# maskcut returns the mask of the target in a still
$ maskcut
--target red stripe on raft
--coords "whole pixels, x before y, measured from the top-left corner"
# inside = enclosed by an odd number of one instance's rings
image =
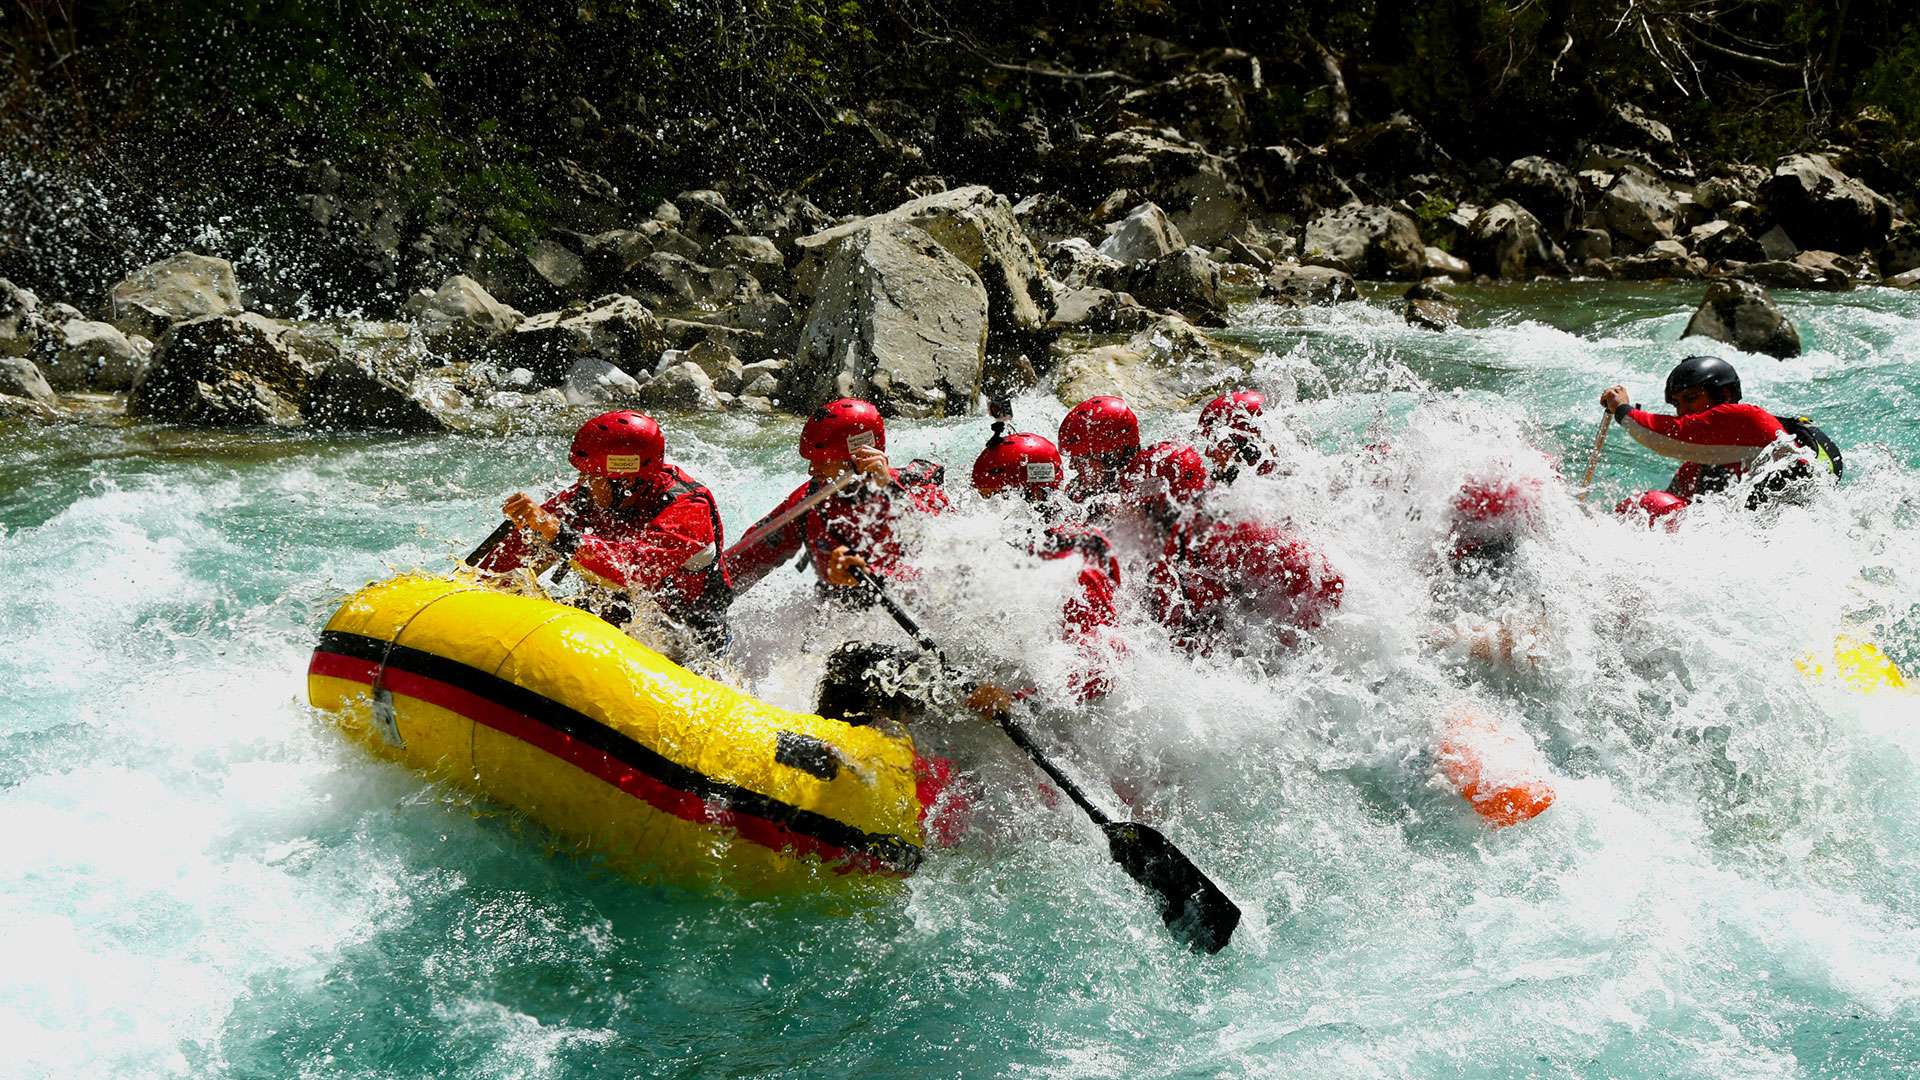
[[[522,713],[461,688],[424,676],[390,667],[385,676],[385,687],[395,695],[409,697],[440,707],[519,740],[565,762],[670,815],[690,822],[726,826],[747,840],[772,850],[816,855],[840,874],[859,872],[899,877],[908,876],[871,855],[851,852],[766,819],[721,806],[711,806],[700,796],[668,786],[598,749],[585,744]],[[373,662],[316,650],[308,673],[371,684],[379,667]]]

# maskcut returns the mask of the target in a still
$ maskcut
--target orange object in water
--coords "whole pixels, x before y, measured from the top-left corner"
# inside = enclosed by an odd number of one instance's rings
[[[1439,764],[1447,780],[1481,818],[1498,829],[1535,818],[1553,804],[1555,796],[1547,767],[1531,740],[1523,731],[1507,729],[1482,713],[1463,708],[1450,715],[1439,748]]]

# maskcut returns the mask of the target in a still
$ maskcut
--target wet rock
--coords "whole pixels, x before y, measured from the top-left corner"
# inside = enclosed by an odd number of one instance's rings
[[[867,228],[838,244],[824,269],[786,386],[798,399],[785,404],[803,410],[843,395],[865,397],[896,415],[915,417],[964,414],[972,409],[983,379],[988,321],[988,299],[985,285],[967,265],[924,230],[901,222]]]
[[[1443,276],[1455,278],[1464,278],[1472,276],[1473,270],[1469,262],[1437,247],[1429,245],[1425,251],[1425,272],[1428,277]]]
[[[1534,156],[1518,159],[1508,165],[1496,194],[1524,208],[1554,235],[1564,234],[1570,227],[1580,204],[1580,189],[1572,173],[1567,168],[1543,157]]]
[[[0,395],[31,400],[50,407],[57,405],[57,397],[38,367],[32,360],[22,357],[0,357]]]
[[[728,205],[724,197],[716,191],[702,189],[682,192],[674,197],[673,204],[679,212],[678,228],[696,241],[704,244],[730,234],[745,234],[750,230]]]
[[[682,256],[662,251],[655,251],[630,270],[631,284],[654,308],[684,312],[697,311],[709,312],[721,307],[746,301],[760,293],[758,282],[751,274],[731,269],[709,267]]]
[[[1339,269],[1361,279],[1417,279],[1423,272],[1425,247],[1416,224],[1407,216],[1380,206],[1355,206],[1322,213],[1307,225],[1302,242],[1303,262]]]
[[[659,320],[638,299],[616,293],[596,299],[592,304],[527,317],[500,345],[507,363],[528,368],[534,375],[536,386],[559,386],[579,359],[594,358],[632,374],[650,371],[666,346],[666,336]]]
[[[41,401],[7,394],[0,394],[0,419],[51,420],[58,419],[61,415],[58,409]]]
[[[890,224],[904,224],[923,230],[979,278],[988,292],[991,345],[996,351],[1017,351],[1027,346],[1048,321],[1052,299],[1038,256],[1020,228],[1006,199],[985,187],[974,185],[915,199],[881,215],[859,219],[796,241],[803,258],[796,275],[804,293],[807,286],[849,241]]]
[[[1793,257],[1792,262],[1810,271],[1822,282],[1845,281],[1845,286],[1823,286],[1835,291],[1874,281],[1874,275],[1868,265],[1854,259],[1829,251],[1814,250],[1801,252]]]
[[[1046,265],[1055,280],[1062,285],[1078,287],[1105,287],[1123,282],[1126,276],[1127,265],[1101,253],[1086,239],[1071,238],[1051,244],[1046,250]]]
[[[735,352],[725,344],[711,339],[700,341],[682,354],[683,361],[695,364],[707,374],[716,391],[723,393],[737,393],[742,385],[745,367]]]
[[[50,384],[59,390],[121,391],[130,389],[147,366],[153,347],[151,341],[137,336],[130,338],[111,324],[81,319],[67,319],[48,327],[34,353]]]
[[[402,364],[385,363],[369,356],[347,355],[329,361],[314,375],[302,410],[310,426],[331,430],[377,430],[424,433],[464,430],[469,426],[455,417],[468,405],[464,396],[447,384],[409,373]]]
[[[173,323],[205,315],[231,315],[243,310],[232,264],[223,258],[180,253],[137,270],[110,289],[109,321],[124,331],[155,339]]]
[[[1079,234],[1085,230],[1087,222],[1080,210],[1064,198],[1051,192],[1041,192],[1029,196],[1013,205],[1012,211],[1022,230],[1036,249],[1044,249],[1047,245]]]
[[[1731,344],[1744,351],[1784,358],[1800,355],[1801,343],[1796,328],[1780,311],[1764,288],[1752,282],[1734,279],[1722,279],[1710,283],[1703,301],[1688,323],[1682,337],[1700,336]]]
[[[1673,195],[1662,182],[1637,169],[1627,169],[1617,174],[1602,195],[1602,209],[1606,226],[1613,234],[1641,247],[1674,237],[1680,209]]]
[[[1404,315],[1408,324],[1423,329],[1439,332],[1458,326],[1460,313],[1455,297],[1427,283],[1417,283],[1404,293]]]
[[[1176,312],[1190,321],[1204,325],[1223,325],[1229,308],[1223,293],[1219,266],[1196,248],[1189,247],[1134,267],[1130,280],[1132,295],[1148,307]]]
[[[702,411],[720,411],[723,406],[709,376],[697,364],[683,361],[668,366],[656,374],[641,387],[637,396],[637,403],[646,408],[663,409],[682,409]]]
[[[784,257],[773,241],[766,236],[735,235],[723,236],[712,243],[704,254],[705,260],[713,265],[746,272],[755,277],[767,288],[780,288],[786,283],[788,275]]]
[[[1185,408],[1243,379],[1250,357],[1244,350],[1216,342],[1179,317],[1166,315],[1122,344],[1086,349],[1070,354],[1059,362],[1055,391],[1062,401],[1077,402],[1098,395],[1120,395],[1138,408]]]
[[[1757,241],[1768,260],[1789,260],[1799,253],[1800,248],[1782,227],[1776,225],[1761,234]]]
[[[1880,274],[1886,277],[1892,277],[1920,267],[1920,224],[1904,221],[1895,224],[1890,231],[1886,242],[1876,254]]]
[[[1262,298],[1298,307],[1325,306],[1358,299],[1357,285],[1353,277],[1345,272],[1331,267],[1283,264],[1272,267],[1262,286]]]
[[[1129,205],[1144,198],[1162,206],[1189,244],[1213,245],[1244,221],[1250,204],[1245,190],[1234,176],[1227,161],[1169,131],[1131,128],[1109,134],[1092,147],[1091,176],[1109,188],[1125,188],[1131,192]]]
[[[1186,248],[1187,242],[1161,208],[1148,201],[1136,207],[1121,221],[1108,227],[1111,231],[1098,247],[1099,254],[1125,264],[1131,264],[1155,260]]]
[[[41,322],[38,297],[31,291],[17,287],[9,280],[0,277],[0,356],[26,356],[39,338]]]
[[[1695,229],[1688,235],[1693,253],[1714,262],[1758,262],[1767,259],[1766,251],[1741,226],[1725,221],[1714,221]]]
[[[1283,144],[1253,148],[1239,155],[1234,161],[1261,206],[1271,209],[1304,214],[1359,203],[1359,199],[1328,157],[1324,149],[1296,144]]]
[[[1673,240],[1662,240],[1650,245],[1642,254],[1613,260],[1610,265],[1614,276],[1626,280],[1690,279],[1704,276],[1708,269],[1705,260],[1688,253],[1684,246]]]
[[[296,426],[302,422],[301,408],[313,377],[330,357],[315,356],[315,350],[298,348],[291,326],[253,313],[234,315],[207,315],[175,324],[159,341],[147,370],[133,388],[128,405],[128,415],[203,426]]]
[[[1885,238],[1893,216],[1891,203],[1861,181],[1842,173],[1827,156],[1818,154],[1793,154],[1781,159],[1766,182],[1760,186],[1760,194],[1773,217],[1801,247],[1840,251],[1856,251],[1877,246]]]
[[[1236,82],[1226,75],[1214,73],[1194,73],[1179,76],[1161,83],[1128,92],[1119,99],[1118,107],[1134,121],[1148,120],[1179,131],[1182,136],[1200,145],[1224,147],[1245,146],[1250,128],[1245,104]]]
[[[1482,212],[1469,232],[1466,253],[1477,271],[1499,278],[1526,280],[1538,274],[1561,274],[1566,272],[1565,258],[1559,247],[1547,237],[1538,220],[1524,208],[1509,200],[1502,200]]]
[[[537,291],[549,298],[563,301],[575,299],[592,288],[586,262],[580,255],[552,239],[543,239],[531,244],[524,257],[535,283]]]
[[[473,344],[509,333],[523,321],[524,317],[519,311],[497,300],[475,280],[465,275],[456,275],[445,280],[437,291],[429,292],[423,289],[408,301],[406,308],[429,339],[441,339],[458,344]]]
[[[561,384],[561,389],[569,404],[579,406],[614,405],[637,400],[642,385],[631,375],[606,361],[593,357],[581,357],[569,368]]]
[[[1852,283],[1841,274],[1825,277],[1793,260],[1769,260],[1762,262],[1725,264],[1724,271],[1727,275],[1745,278],[1772,289],[1789,289],[1823,291],[1843,291],[1852,287]]]
[[[1755,188],[1740,179],[1731,177],[1711,177],[1697,186],[1694,193],[1694,201],[1709,213],[1724,213],[1727,208],[1739,202],[1751,202],[1756,196]]]
[[[1885,278],[1884,284],[1891,287],[1906,289],[1920,288],[1920,267]]]
[[[790,350],[802,320],[800,312],[788,300],[776,293],[764,293],[725,309],[713,316],[715,323],[734,331],[725,337],[726,343],[746,360],[757,360]]]
[[[1327,152],[1329,159],[1344,170],[1375,174],[1376,179],[1389,181],[1408,176],[1445,170],[1451,163],[1449,158],[1432,140],[1421,126],[1404,113],[1397,113],[1385,121],[1358,126],[1328,141]]]
[[[1155,318],[1155,314],[1136,301],[1130,294],[1092,286],[1064,286],[1056,291],[1056,310],[1048,329],[1058,332],[1130,333],[1151,324]]]
[[[752,233],[765,236],[773,241],[784,257],[797,256],[796,242],[802,237],[821,231],[832,224],[832,218],[817,206],[805,198],[794,194],[787,194],[761,204],[749,217]]]
[[[1569,231],[1566,238],[1565,254],[1573,264],[1584,264],[1592,261],[1610,259],[1613,254],[1611,235],[1602,229],[1581,228]]]

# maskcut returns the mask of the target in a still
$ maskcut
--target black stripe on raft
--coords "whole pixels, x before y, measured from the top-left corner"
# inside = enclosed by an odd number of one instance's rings
[[[870,833],[820,813],[796,807],[750,789],[712,778],[671,760],[634,739],[560,703],[490,673],[444,657],[367,636],[329,630],[322,633],[318,650],[376,663],[455,686],[513,710],[600,751],[663,784],[854,853],[866,855],[899,872],[910,873],[921,864],[922,849],[892,834]]]

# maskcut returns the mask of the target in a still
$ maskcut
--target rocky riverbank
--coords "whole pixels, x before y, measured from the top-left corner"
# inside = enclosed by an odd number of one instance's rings
[[[578,168],[600,229],[550,228],[515,249],[480,228],[395,219],[375,203],[345,201],[338,171],[315,166],[298,201],[343,259],[374,259],[394,282],[436,266],[457,271],[351,319],[298,317],[325,294],[279,277],[249,280],[211,244],[134,270],[101,296],[52,301],[0,280],[0,414],[57,419],[64,392],[124,393],[129,415],[186,424],[426,431],[467,429],[518,410],[611,404],[660,409],[805,412],[832,396],[864,395],[901,417],[952,415],[1044,381],[1067,399],[1114,391],[1149,406],[1186,406],[1236,378],[1248,357],[1207,333],[1247,299],[1299,306],[1353,301],[1356,279],[1410,282],[1402,307],[1410,323],[1442,332],[1460,317],[1448,281],[1558,277],[1703,281],[1703,303],[1688,330],[1773,356],[1797,355],[1800,343],[1766,291],[1920,283],[1920,242],[1912,180],[1889,165],[1869,113],[1850,126],[1857,140],[1758,164],[1696,166],[1665,125],[1625,105],[1566,161],[1537,155],[1465,165],[1407,116],[1347,128],[1319,143],[1252,144],[1247,101],[1260,70],[1254,57],[1216,49],[1155,82],[1118,82],[1086,122],[977,132],[988,150],[1033,164],[1045,188],[1008,193],[925,171],[909,117],[877,112],[868,125],[895,165],[863,198],[896,197],[873,213],[830,215],[799,192],[774,192],[751,176],[726,175],[648,206],[626,205],[614,184]],[[580,141],[610,137],[593,123],[579,124]]]

